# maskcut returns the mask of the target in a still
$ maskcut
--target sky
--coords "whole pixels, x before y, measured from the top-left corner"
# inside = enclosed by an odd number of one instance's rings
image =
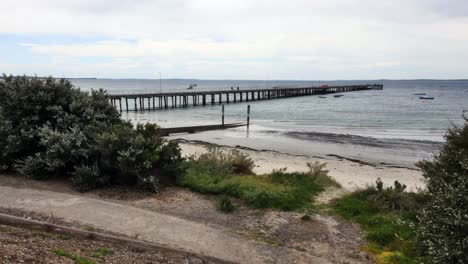
[[[468,78],[468,0],[226,0],[0,0],[0,73],[63,77],[132,78],[162,78],[308,80],[361,79],[455,79]]]

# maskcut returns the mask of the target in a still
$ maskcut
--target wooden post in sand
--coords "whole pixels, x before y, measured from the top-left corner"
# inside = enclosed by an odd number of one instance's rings
[[[222,104],[222,126],[224,126],[224,117],[225,111],[224,104]]]
[[[250,105],[248,105],[247,108],[247,127],[249,127],[250,119]]]

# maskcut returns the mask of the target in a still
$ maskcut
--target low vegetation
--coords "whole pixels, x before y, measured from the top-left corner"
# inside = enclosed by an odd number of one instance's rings
[[[179,184],[201,193],[230,195],[241,199],[254,208],[275,208],[283,210],[291,210],[309,207],[314,197],[328,186],[338,184],[330,178],[324,168],[325,164],[313,163],[315,164],[308,164],[309,171],[305,172],[298,172],[288,173],[285,169],[273,171],[272,173],[264,175],[255,175],[252,171],[254,164],[251,159],[235,150],[228,152],[224,152],[219,149],[214,148],[210,148],[207,153],[196,156],[189,157],[186,165],[187,169],[185,176],[179,180]]]
[[[365,231],[368,242],[367,250],[377,255],[377,263],[468,263],[468,142],[468,123],[463,127],[455,127],[448,130],[446,137],[447,142],[440,152],[431,161],[425,160],[416,164],[422,169],[426,184],[427,190],[417,193],[405,192],[405,186],[395,182],[393,187],[384,188],[383,184],[380,180],[376,182],[376,186],[357,191],[338,200],[334,205],[335,212],[348,219],[358,222]]]
[[[74,261],[75,264],[95,264],[95,262],[87,258],[76,255],[74,255],[64,250],[60,249],[56,249],[52,251],[53,254],[60,257],[64,257]]]
[[[334,205],[334,210],[339,214],[346,219],[352,220],[360,224],[366,234],[366,238],[369,242],[365,249],[371,253],[377,255],[378,263],[420,263],[421,259],[417,250],[415,242],[416,234],[413,227],[415,222],[418,209],[427,202],[427,194],[422,192],[418,193],[405,192],[406,185],[401,185],[397,180],[393,186],[385,188],[379,178],[375,185],[362,190],[357,191],[336,201]]]
[[[219,200],[217,206],[218,210],[224,213],[230,213],[234,211],[235,211],[236,207],[230,198],[226,196],[222,196]]]
[[[10,171],[35,179],[47,179],[53,177],[62,177],[70,179],[78,190],[84,191],[112,184],[135,184],[154,191],[158,189],[160,175],[175,177],[179,172],[182,159],[178,145],[163,139],[159,136],[158,126],[150,124],[134,126],[120,119],[120,115],[115,108],[110,105],[108,96],[103,90],[87,92],[81,91],[66,80],[58,80],[51,78],[44,79],[23,77],[4,76],[4,80],[0,84],[0,171]]]

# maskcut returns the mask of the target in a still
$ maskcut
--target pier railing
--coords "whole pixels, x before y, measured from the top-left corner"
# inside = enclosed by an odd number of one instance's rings
[[[111,104],[121,111],[138,111],[164,109],[181,107],[200,106],[228,103],[247,102],[251,101],[266,100],[299,96],[318,95],[370,90],[379,90],[383,89],[383,84],[365,84],[359,85],[327,86],[323,85],[319,87],[279,87],[256,89],[209,90],[199,91],[169,92],[157,93],[114,94],[110,95]]]

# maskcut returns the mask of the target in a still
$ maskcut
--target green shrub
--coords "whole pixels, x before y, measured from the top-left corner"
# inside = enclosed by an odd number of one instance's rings
[[[254,167],[254,161],[246,155],[235,149],[228,151],[224,151],[217,147],[207,147],[207,152],[199,155],[194,155],[189,158],[192,167],[196,167],[193,169],[200,169],[211,174],[227,175],[228,174],[251,174]]]
[[[462,128],[455,128],[449,129],[446,138],[446,143],[439,153],[434,157],[433,161],[423,161],[417,164],[422,170],[427,183],[427,187],[430,198],[430,202],[426,205],[418,216],[417,232],[419,245],[422,247],[424,253],[429,255],[432,259],[432,263],[468,263],[468,160],[468,123]]]
[[[227,169],[219,164],[231,164],[224,154],[220,155],[214,155],[219,152],[209,151],[209,155],[201,155],[197,157],[191,157],[186,165],[187,169],[186,173],[183,178],[179,179],[179,184],[201,193],[222,194],[228,195],[240,198],[253,208],[276,208],[284,210],[293,210],[310,206],[314,197],[325,188],[331,185],[337,185],[334,181],[329,178],[323,164],[315,163],[309,165],[309,172],[301,172],[289,173],[284,170],[277,170],[269,174],[259,176],[250,174],[239,175],[235,173],[235,170]],[[253,167],[253,162],[250,162],[250,158],[244,155],[242,159],[249,160],[249,167]]]
[[[378,179],[375,186],[371,186],[365,189],[356,191],[337,200],[333,206],[335,211],[346,219],[352,220],[358,222],[366,233],[366,238],[369,242],[368,249],[370,252],[376,254],[379,261],[378,263],[417,263],[421,262],[423,258],[419,253],[415,244],[416,234],[413,227],[416,220],[416,216],[418,209],[429,201],[426,192],[414,193],[405,192],[405,186],[396,181],[393,186],[385,187],[380,179]]]
[[[219,200],[217,206],[218,210],[224,213],[229,213],[233,212],[236,208],[234,204],[232,202],[230,198],[226,196],[222,196]]]
[[[63,80],[5,76],[0,86],[0,169],[10,170],[34,179],[46,179],[52,177],[63,177],[71,179],[75,187],[82,192],[102,186],[113,184],[134,184],[153,191],[159,190],[159,177],[168,177],[174,180],[181,173],[182,158],[177,143],[168,142],[159,136],[159,128],[154,124],[138,125],[134,128],[130,123],[121,120],[118,112],[109,102],[109,96],[102,90],[86,93],[72,86],[69,81]]]
[[[311,221],[312,219],[310,215],[306,214],[302,216],[301,219],[301,220],[306,221]]]
[[[103,185],[109,181],[103,177],[102,178],[97,166],[90,166],[80,165],[75,168],[72,174],[72,178],[71,178],[75,188],[79,191],[83,192],[91,190]]]

